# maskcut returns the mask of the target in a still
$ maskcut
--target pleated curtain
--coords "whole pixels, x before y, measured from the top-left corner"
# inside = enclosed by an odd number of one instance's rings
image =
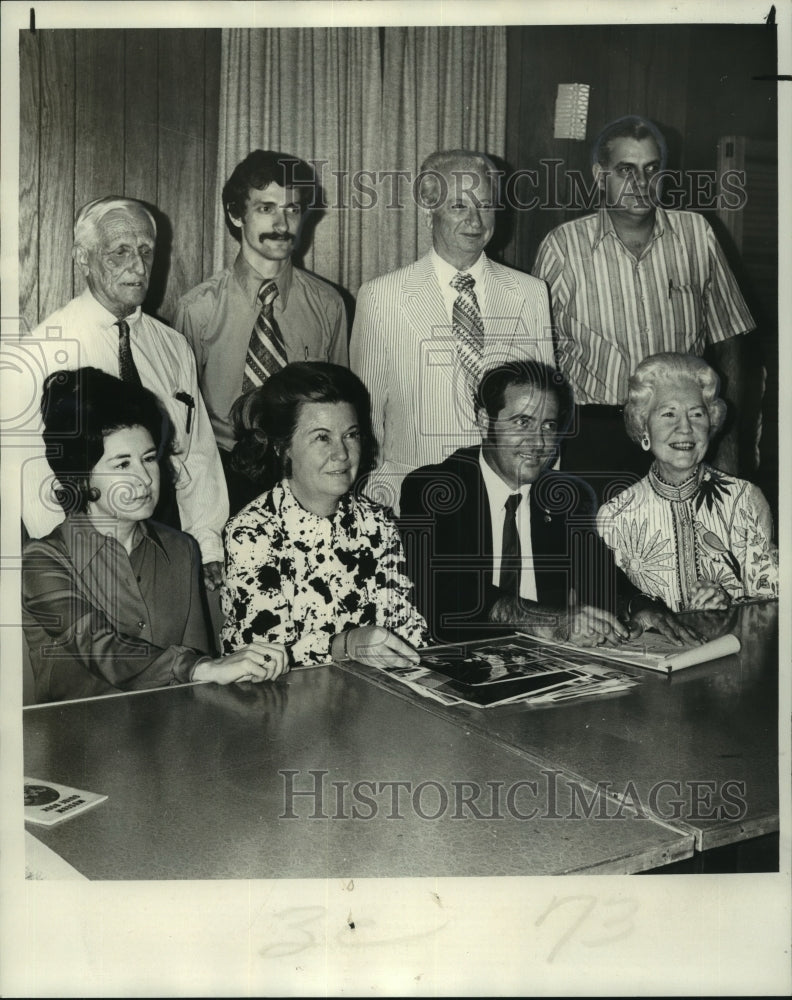
[[[400,167],[416,173],[427,155],[441,149],[465,148],[503,157],[505,149],[506,82],[506,28],[480,26],[472,27],[412,27],[384,29],[382,158],[391,168]],[[431,244],[430,233],[416,207],[406,212],[382,212],[380,251],[377,273],[384,273],[409,262],[427,251]]]
[[[415,259],[431,245],[429,235],[414,203],[411,182],[424,158],[434,150],[463,147],[503,156],[505,141],[506,62],[505,28],[465,27],[227,29],[223,31],[218,156],[218,184],[222,186],[237,163],[255,148],[278,150],[314,163],[328,205],[310,223],[300,258],[305,267],[356,294],[362,282]],[[239,247],[225,229],[219,204],[215,230],[214,270],[229,266]],[[409,177],[398,182],[385,172],[404,170]]]

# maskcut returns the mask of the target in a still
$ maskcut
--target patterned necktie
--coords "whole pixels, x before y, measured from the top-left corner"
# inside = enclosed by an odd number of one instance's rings
[[[452,322],[458,358],[470,390],[474,394],[481,376],[484,330],[480,307],[474,290],[475,280],[468,272],[458,272],[449,283],[459,293],[453,305]]]
[[[516,511],[522,499],[522,493],[516,493],[509,496],[505,503],[505,512],[502,543],[502,556],[499,589],[508,596],[518,597],[520,590],[521,556],[521,548],[516,519]]]
[[[242,389],[245,394],[265,382],[270,376],[288,363],[282,335],[273,313],[273,304],[279,293],[275,281],[264,281],[257,295],[261,308],[250,338],[246,357]]]
[[[138,386],[142,385],[141,379],[135,364],[130,343],[130,331],[129,326],[125,320],[121,319],[114,324],[119,328],[119,375],[122,380]]]

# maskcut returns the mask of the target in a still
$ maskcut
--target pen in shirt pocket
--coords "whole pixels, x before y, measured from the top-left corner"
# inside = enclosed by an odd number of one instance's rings
[[[189,393],[182,391],[180,391],[175,394],[175,398],[181,402],[184,403],[187,408],[186,433],[189,434],[191,430],[192,417],[195,406],[194,398]]]

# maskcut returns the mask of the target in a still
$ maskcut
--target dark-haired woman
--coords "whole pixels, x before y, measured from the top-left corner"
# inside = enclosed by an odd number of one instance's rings
[[[286,645],[294,663],[351,658],[371,664],[405,664],[419,661],[414,647],[428,642],[426,624],[412,604],[412,587],[405,573],[402,546],[396,525],[384,508],[352,490],[371,464],[373,438],[368,393],[358,378],[345,368],[319,361],[289,364],[235,404],[234,419],[238,441],[233,458],[242,472],[275,485],[230,520],[226,527],[226,581],[223,592],[224,649],[229,652],[259,637]]]
[[[46,538],[30,541],[24,548],[22,568],[23,623],[34,676],[36,701],[45,702],[159,687],[182,682],[208,680],[220,683],[272,679],[287,669],[285,649],[258,641],[223,659],[211,659],[199,591],[200,555],[192,537],[149,519],[159,499],[160,464],[169,454],[168,424],[152,394],[95,368],[57,372],[45,382],[42,406],[49,463],[58,480],[56,494],[67,516]]]

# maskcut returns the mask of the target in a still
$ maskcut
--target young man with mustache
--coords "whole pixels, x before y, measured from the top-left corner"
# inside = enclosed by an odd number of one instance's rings
[[[185,335],[195,353],[201,389],[213,427],[226,476],[232,516],[263,489],[233,469],[230,456],[235,440],[230,412],[235,400],[263,383],[275,371],[292,361],[320,360],[348,366],[346,313],[341,297],[327,282],[304,270],[293,267],[292,260],[315,186],[314,171],[303,161],[287,154],[257,149],[236,166],[222,191],[222,201],[228,230],[241,247],[233,265],[190,290],[178,303],[173,325]]]

